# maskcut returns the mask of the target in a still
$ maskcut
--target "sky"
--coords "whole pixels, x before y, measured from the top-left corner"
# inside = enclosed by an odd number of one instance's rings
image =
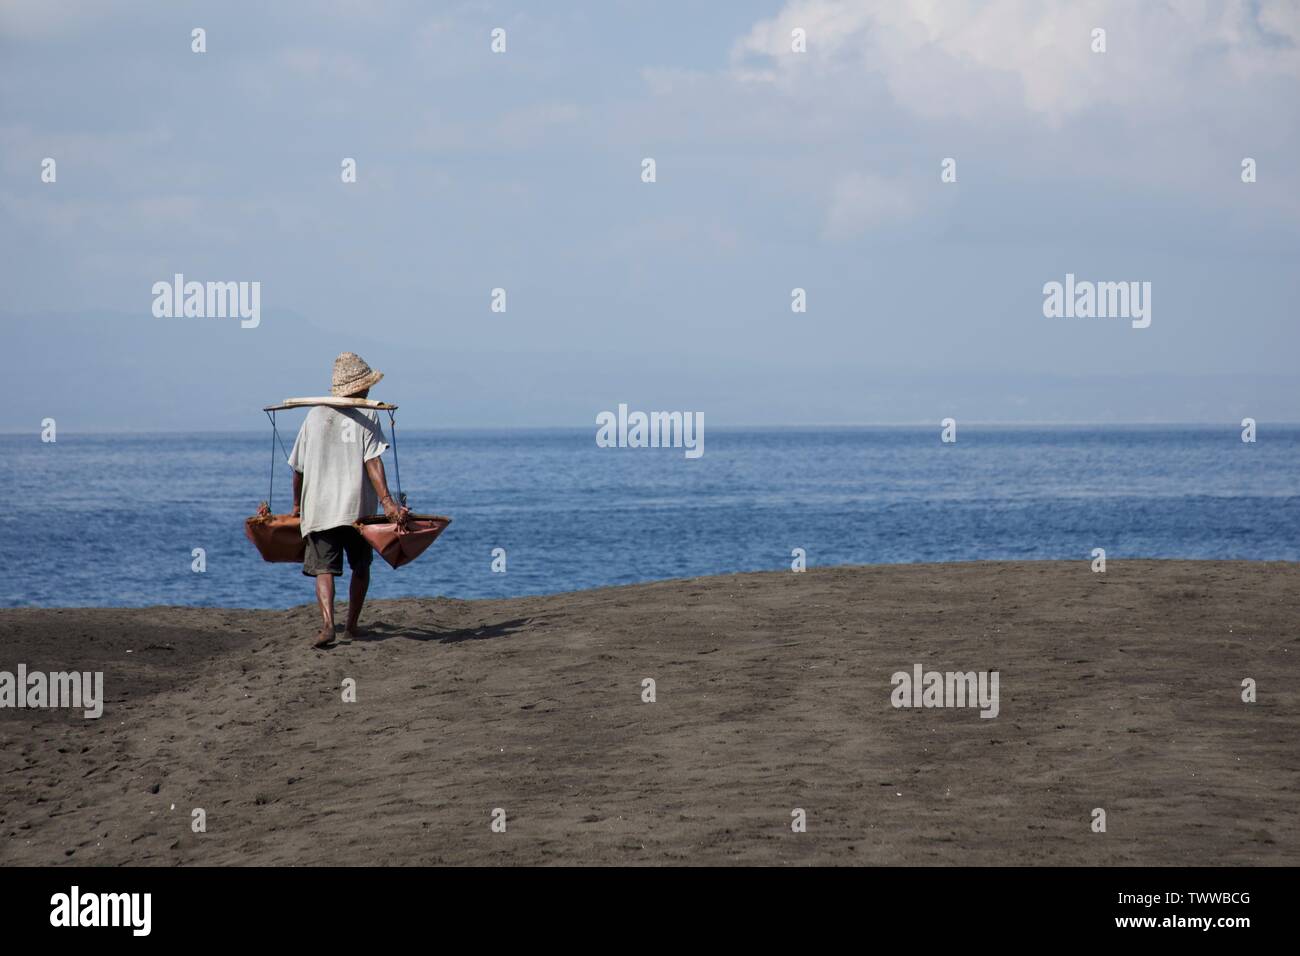
[[[10,400],[0,410],[0,430],[37,432],[48,416],[64,431],[262,428],[261,405],[327,391],[334,355],[353,350],[387,375],[372,396],[400,404],[405,427],[593,426],[597,413],[618,408],[700,411],[711,425],[990,422],[1300,421],[1300,268],[1300,5],[1290,0],[1056,2],[1052,0],[442,3],[360,0],[260,3],[3,1],[0,8],[0,333]],[[1044,284],[1077,280],[1150,283],[1151,322],[1044,315]],[[155,282],[259,282],[260,320],[154,315]],[[807,311],[792,311],[793,289],[805,289]],[[343,182],[343,160],[356,160],[356,182]],[[205,52],[193,52],[193,29],[205,30]],[[505,289],[505,311],[493,311],[493,289]]]

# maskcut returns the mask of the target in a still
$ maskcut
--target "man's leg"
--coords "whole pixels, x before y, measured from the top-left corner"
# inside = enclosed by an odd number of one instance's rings
[[[315,591],[322,617],[322,628],[313,641],[312,647],[323,648],[334,641],[334,605],[335,591],[334,578],[343,572],[343,539],[337,532],[344,529],[329,529],[325,531],[311,532],[307,535],[303,569],[303,574],[316,577]]]
[[[313,647],[323,647],[334,640],[334,603],[335,595],[334,574],[325,572],[316,574],[316,595],[322,615],[323,622],[321,630],[313,643]]]
[[[355,640],[359,638],[358,623],[367,593],[370,580],[370,568],[373,558],[373,549],[360,533],[354,527],[347,536],[345,548],[348,562],[351,572],[347,621],[345,630],[347,638]]]
[[[346,629],[346,635],[351,639],[356,639],[358,635],[358,622],[368,589],[370,578],[370,566],[353,567],[351,573]]]

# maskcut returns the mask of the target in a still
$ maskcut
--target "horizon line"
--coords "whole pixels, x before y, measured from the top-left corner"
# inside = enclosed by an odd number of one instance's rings
[[[1242,428],[1240,422],[1222,421],[1136,421],[1114,422],[1082,421],[1037,421],[957,420],[958,427],[1037,428],[1064,427],[1076,428],[1205,427]],[[712,425],[713,428],[728,430],[795,429],[924,428],[943,427],[941,422],[910,421],[902,422],[806,423],[749,423]],[[521,431],[586,430],[596,427],[594,422],[589,425],[472,425],[404,426],[405,431],[441,431],[456,432],[479,431]],[[146,429],[89,429],[64,432],[69,435],[158,434],[227,434],[260,433],[262,428],[244,428]],[[0,429],[0,436],[39,435],[40,426],[28,430]],[[1273,426],[1292,427],[1300,426],[1300,421],[1265,421],[1256,421],[1257,426]]]

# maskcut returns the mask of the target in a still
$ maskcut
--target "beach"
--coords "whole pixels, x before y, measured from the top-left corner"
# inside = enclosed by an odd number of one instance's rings
[[[504,600],[399,599],[367,606],[365,639],[311,651],[316,609],[234,610],[195,607],[0,609],[0,669],[102,671],[103,716],[93,720],[72,709],[0,709],[0,861],[6,865],[717,864],[810,865],[1297,865],[1300,852],[1300,565],[1286,562],[1110,560],[1101,574],[1083,560],[834,567],[696,578]],[[998,672],[1000,701],[994,718],[973,707],[894,707],[891,674],[923,670]],[[1257,700],[1242,701],[1245,679],[1256,681]],[[1105,810],[1106,832],[1094,832],[1096,808]],[[801,809],[807,832],[791,830]]]

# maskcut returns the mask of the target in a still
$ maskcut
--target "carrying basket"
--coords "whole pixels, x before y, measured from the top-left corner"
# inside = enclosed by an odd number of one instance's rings
[[[272,515],[264,502],[261,511],[245,520],[245,534],[258,550],[264,560],[268,562],[303,562],[305,554],[305,540],[301,533],[301,519],[293,515]]]
[[[371,546],[391,567],[397,568],[413,560],[425,551],[451,522],[451,518],[439,515],[417,514],[407,514],[401,522],[393,522],[381,515],[363,518],[356,522],[356,527]]]

